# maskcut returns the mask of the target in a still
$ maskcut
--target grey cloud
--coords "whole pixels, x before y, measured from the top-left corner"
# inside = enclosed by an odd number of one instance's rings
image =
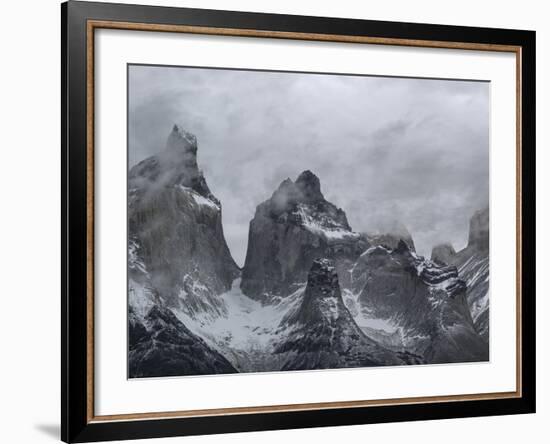
[[[213,193],[222,201],[225,234],[235,259],[241,264],[244,259],[249,221],[253,216],[256,205],[270,196],[279,183],[288,177],[295,179],[302,170],[310,169],[320,177],[322,189],[328,199],[344,209],[354,230],[383,231],[384,225],[398,218],[408,227],[421,254],[428,254],[435,243],[452,242],[457,250],[463,247],[467,239],[469,216],[488,202],[489,178],[489,83],[480,82],[263,72],[186,68],[131,66],[129,74],[129,167],[162,149],[172,125],[178,123],[197,136],[199,143],[198,160]]]

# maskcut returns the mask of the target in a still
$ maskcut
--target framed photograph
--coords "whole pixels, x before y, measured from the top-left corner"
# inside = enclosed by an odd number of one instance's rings
[[[525,413],[535,412],[535,32],[527,31],[68,1],[62,5],[62,440],[82,442]]]

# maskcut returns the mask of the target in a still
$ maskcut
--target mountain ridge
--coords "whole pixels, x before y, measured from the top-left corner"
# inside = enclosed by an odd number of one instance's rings
[[[297,177],[296,181],[287,179],[282,182],[270,198],[257,206],[256,212],[250,223],[248,246],[242,277],[242,291],[249,296],[258,299],[265,299],[266,294],[285,296],[295,291],[297,283],[301,284],[305,282],[313,260],[320,257],[334,258],[338,269],[341,261],[352,260],[359,255],[362,249],[369,245],[364,235],[352,231],[344,211],[326,200],[321,191],[319,178],[307,169]]]
[[[331,261],[327,259],[315,259],[312,264],[302,302],[297,310],[286,317],[282,322],[290,331],[282,343],[275,348],[274,353],[288,355],[281,370],[297,370],[342,367],[359,367],[387,365],[396,365],[404,363],[395,354],[385,349],[364,334],[355,322],[343,301],[336,271]]]
[[[222,204],[210,190],[197,161],[198,144],[197,137],[175,124],[162,150],[134,166],[129,173],[128,208],[129,373],[131,377],[196,374],[204,374],[480,361],[488,360],[488,341],[483,322],[489,318],[483,305],[473,318],[470,310],[488,297],[478,275],[486,255],[488,272],[488,216],[482,210],[471,217],[469,246],[457,253],[449,245],[434,250],[431,261],[416,254],[413,237],[402,223],[396,222],[385,233],[367,234],[353,231],[343,209],[326,200],[318,176],[306,169],[293,180],[284,179],[268,199],[258,205],[250,224],[247,253],[244,267],[239,270],[226,243],[221,222]]]
[[[432,256],[443,262],[456,266],[461,277],[467,283],[467,299],[477,331],[488,343],[489,339],[489,239],[489,206],[475,212],[470,219],[468,245],[456,253],[451,245],[433,247]]]

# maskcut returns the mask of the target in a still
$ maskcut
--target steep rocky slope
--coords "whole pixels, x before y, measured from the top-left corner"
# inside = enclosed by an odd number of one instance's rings
[[[265,299],[274,296],[285,296],[294,292],[299,286],[304,284],[314,259],[319,258],[328,258],[333,259],[337,270],[342,271],[354,261],[369,245],[365,237],[352,231],[344,211],[326,200],[322,194],[319,179],[311,171],[304,171],[294,182],[289,179],[283,181],[272,197],[258,206],[254,217],[250,223],[248,247],[242,278],[241,288],[246,295],[258,299]]]
[[[449,246],[437,246],[432,253],[432,259],[456,266],[460,277],[465,281],[467,288],[466,292],[469,308],[477,331],[485,340],[489,341],[489,208],[487,207],[482,210],[476,212],[470,220],[468,244],[463,250],[456,252]]]
[[[336,269],[328,259],[318,259],[313,262],[308,276],[307,285],[301,302],[295,311],[290,312],[282,322],[282,327],[288,331],[282,342],[276,346],[274,352],[285,356],[281,370],[295,370],[352,367],[360,367],[403,364],[396,354],[385,349],[366,336],[357,325],[343,302]]]
[[[361,257],[353,271],[350,305],[354,307],[357,323],[382,344],[395,350],[405,350],[423,357],[426,362],[433,363],[477,361],[488,359],[488,347],[475,330],[466,299],[466,284],[459,277],[455,266],[442,266],[425,259],[411,251],[405,242],[401,241],[394,250],[379,246],[370,248]]]
[[[171,310],[160,305],[153,305],[143,317],[137,315],[131,307],[129,314],[129,341],[131,345],[129,352],[129,375],[134,378],[229,373],[236,373],[235,368],[219,353],[211,348],[200,338],[189,331],[176,317]]]
[[[222,309],[215,296],[229,289],[233,281],[239,274],[239,270],[232,258],[224,238],[221,220],[221,204],[210,191],[204,177],[197,164],[197,141],[195,137],[175,125],[168,138],[165,149],[158,154],[144,160],[131,169],[129,174],[128,221],[130,255],[134,255],[147,271],[148,285],[154,289],[158,297],[167,305],[193,313],[211,309],[216,315]],[[131,270],[131,276],[144,281],[138,270]]]
[[[169,374],[178,374],[231,372],[235,370],[224,358],[191,333],[174,315],[171,309],[183,313],[193,318],[202,317],[216,318],[227,311],[218,295],[230,289],[234,279],[239,276],[239,270],[232,258],[224,238],[221,220],[221,204],[210,191],[204,177],[197,164],[197,139],[179,127],[174,126],[163,149],[156,155],[145,159],[130,170],[128,182],[128,281],[130,322],[129,349],[130,377],[136,377]],[[210,363],[199,363],[206,358]]]
[[[128,225],[129,377],[174,376],[183,375],[481,361],[488,359],[488,213],[479,212],[471,220],[469,246],[457,254],[450,245],[437,246],[430,261],[415,253],[413,238],[403,224],[396,222],[387,227],[387,232],[360,234],[351,229],[344,211],[325,199],[318,176],[306,170],[294,181],[286,178],[269,199],[259,205],[250,224],[248,250],[242,274],[232,258],[225,240],[221,220],[221,203],[211,192],[197,163],[197,139],[175,125],[163,150],[132,168],[129,174]]]

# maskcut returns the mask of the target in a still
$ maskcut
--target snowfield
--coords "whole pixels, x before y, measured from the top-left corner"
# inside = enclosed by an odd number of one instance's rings
[[[279,326],[285,315],[295,309],[300,301],[305,285],[291,295],[273,304],[263,304],[250,298],[242,293],[240,286],[241,278],[234,280],[232,287],[229,291],[220,295],[219,299],[225,308],[226,314],[213,319],[206,315],[193,318],[180,310],[173,310],[176,317],[195,334],[202,338],[212,347],[221,353],[242,371],[249,371],[260,370],[250,363],[242,363],[244,355],[267,354],[271,352],[274,344],[284,337],[287,332]]]
[[[312,212],[306,204],[298,204],[296,214],[300,217],[302,226],[307,230],[314,234],[324,237],[328,241],[351,240],[360,238],[360,234],[353,232],[342,226],[336,221],[323,215],[315,214],[311,214]]]

